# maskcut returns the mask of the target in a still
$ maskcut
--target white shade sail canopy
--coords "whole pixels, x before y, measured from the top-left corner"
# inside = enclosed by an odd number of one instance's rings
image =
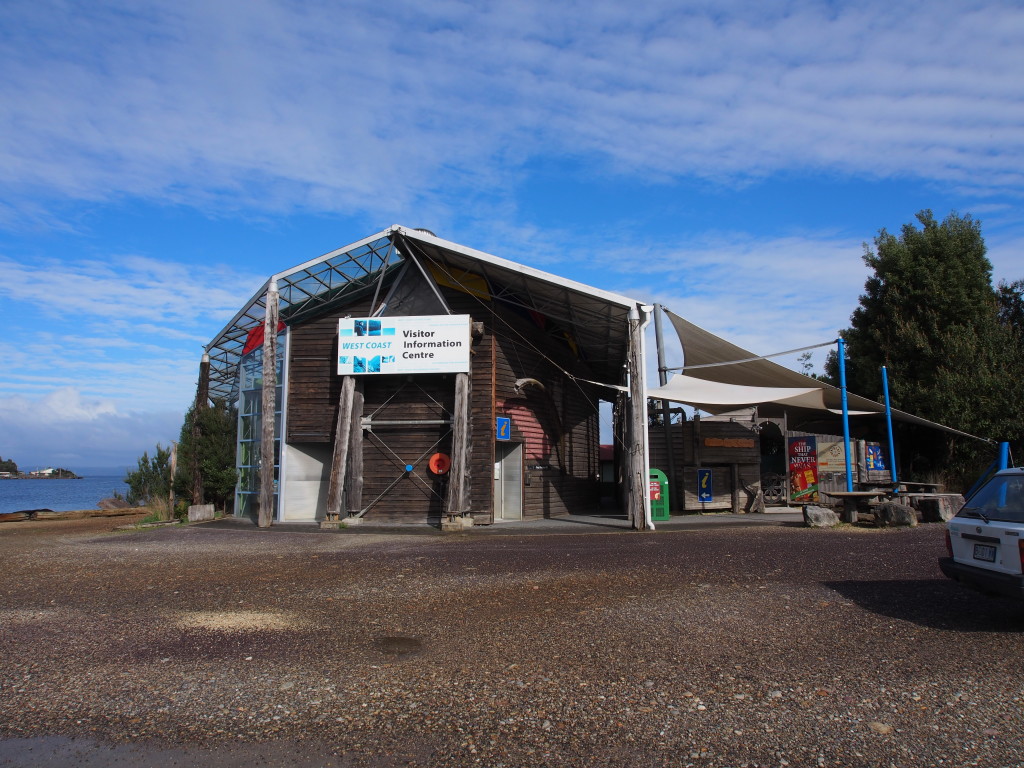
[[[839,388],[789,369],[737,346],[699,327],[668,310],[664,310],[676,330],[683,349],[684,373],[673,376],[666,385],[648,390],[648,397],[682,403],[716,415],[756,406],[761,417],[787,417],[808,422],[830,418],[842,412],[842,394]],[[868,398],[848,393],[848,413],[853,416],[883,415],[885,411],[884,405]],[[961,436],[982,439],[893,408],[893,419],[930,427]]]
[[[819,387],[774,387],[742,385],[711,381],[686,375],[675,375],[665,386],[648,390],[649,397],[685,403],[707,412],[716,414],[753,406],[783,406],[833,412],[825,403],[823,389]],[[872,413],[877,411],[861,411],[856,413]]]

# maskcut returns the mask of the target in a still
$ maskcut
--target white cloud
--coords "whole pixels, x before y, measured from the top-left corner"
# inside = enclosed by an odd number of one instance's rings
[[[0,345],[5,366],[0,378],[0,392],[8,397],[61,398],[62,406],[46,401],[39,418],[82,412],[83,404],[66,400],[68,391],[115,405],[119,412],[170,411],[185,412],[194,391],[202,346],[229,319],[265,278],[217,265],[192,265],[136,256],[118,256],[103,260],[35,260],[0,257],[0,293],[9,311],[5,336]]]
[[[649,179],[694,176],[731,182],[784,171],[840,173],[872,178],[916,177],[958,184],[965,189],[1020,189],[1024,171],[1024,49],[1018,43],[1024,27],[1024,10],[1014,1],[831,4],[812,0],[769,5],[730,3],[500,3],[315,3],[298,6],[273,1],[79,4],[35,1],[6,4],[0,92],[0,159],[7,188],[30,203],[35,194],[101,200],[129,194],[208,206],[411,214],[427,201],[438,210],[458,210],[461,199],[508,184],[525,159],[570,155],[603,158],[614,171]]]
[[[146,451],[152,451],[157,443],[167,445],[178,437],[182,414],[162,411],[143,413],[120,413],[111,401],[88,399],[73,387],[63,387],[40,398],[31,398],[16,395],[0,398],[0,455],[13,459],[23,467],[46,466],[123,468],[134,464],[136,458]]]
[[[0,416],[6,420],[14,419],[20,414],[33,413],[32,422],[36,424],[62,424],[94,421],[102,417],[116,415],[117,411],[113,403],[106,401],[85,401],[79,391],[71,387],[61,387],[34,401],[21,397],[13,397],[0,402]]]
[[[860,258],[862,243],[826,235],[793,236],[773,239],[723,234],[704,238],[686,247],[670,249],[633,245],[611,250],[598,264],[602,270],[622,272],[624,281],[616,289],[623,294],[658,303],[702,327],[756,353],[769,354],[829,341],[847,326],[869,271]],[[828,350],[813,353],[819,371]],[[777,361],[795,367],[795,358]],[[675,335],[667,325],[666,335]]]
[[[136,256],[112,256],[103,261],[85,259],[72,261],[55,259],[27,261],[0,256],[0,269],[5,277],[0,283],[0,292],[15,300],[34,305],[49,315],[71,317],[79,314],[115,322],[135,324],[140,321],[167,324],[178,333],[182,325],[190,327],[209,319],[226,321],[265,279],[224,267],[205,267]]]

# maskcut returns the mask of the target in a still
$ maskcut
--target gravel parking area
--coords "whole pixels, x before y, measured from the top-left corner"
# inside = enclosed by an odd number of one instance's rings
[[[10,524],[0,534],[5,583],[0,589],[0,766],[68,765],[527,766],[1020,766],[1024,752],[1024,609],[1013,603],[976,595],[941,577],[935,560],[944,552],[943,528],[814,530],[791,526],[546,536],[305,533],[197,526],[113,534],[110,520]]]

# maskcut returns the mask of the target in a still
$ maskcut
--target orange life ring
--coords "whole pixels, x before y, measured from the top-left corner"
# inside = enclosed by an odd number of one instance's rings
[[[430,471],[438,475],[443,475],[449,471],[451,464],[451,459],[446,453],[436,453],[431,456],[428,464]]]

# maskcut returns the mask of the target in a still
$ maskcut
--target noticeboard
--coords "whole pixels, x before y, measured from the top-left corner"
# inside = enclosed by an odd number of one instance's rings
[[[470,372],[471,320],[469,315],[442,315],[438,316],[404,316],[365,318],[343,318],[339,320],[337,374],[342,375],[447,373]]]

